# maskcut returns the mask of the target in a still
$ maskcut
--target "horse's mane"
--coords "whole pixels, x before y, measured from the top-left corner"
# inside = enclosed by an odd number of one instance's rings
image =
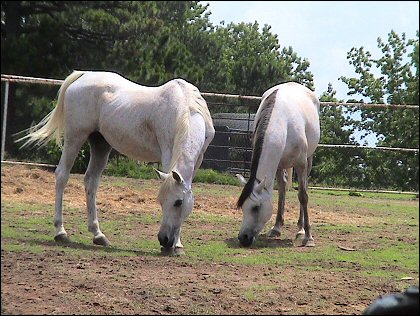
[[[183,90],[186,96],[187,101],[187,105],[181,113],[177,116],[174,142],[172,152],[172,156],[168,172],[170,173],[175,170],[179,159],[182,153],[182,147],[188,135],[189,129],[190,116],[195,113],[201,114],[204,119],[206,127],[206,130],[210,130],[213,126],[212,118],[208,109],[207,104],[197,87],[182,79],[175,79],[176,81]],[[159,197],[169,189],[174,182],[172,175],[163,182],[159,193]]]
[[[172,157],[169,169],[170,172],[175,169],[179,158],[182,152],[182,145],[187,137],[188,137],[190,116],[195,113],[201,114],[204,119],[207,131],[213,124],[211,116],[207,106],[207,104],[197,87],[181,79],[176,79],[177,83],[181,86],[184,92],[187,97],[187,105],[184,111],[177,117],[176,126],[176,130],[172,153]]]
[[[278,89],[276,89],[262,101],[261,105],[260,114],[256,121],[255,126],[253,138],[253,148],[250,173],[250,176],[248,181],[244,187],[240,196],[237,202],[237,208],[240,208],[253,191],[254,183],[256,179],[256,176],[264,140],[265,132],[271,116],[275,102],[276,96]]]

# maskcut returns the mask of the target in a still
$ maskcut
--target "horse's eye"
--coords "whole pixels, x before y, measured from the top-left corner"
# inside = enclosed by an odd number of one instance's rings
[[[174,206],[174,207],[178,207],[181,206],[183,201],[180,199],[179,199],[175,201]]]
[[[252,211],[255,212],[257,212],[259,210],[260,206],[258,205],[256,205],[252,207]]]

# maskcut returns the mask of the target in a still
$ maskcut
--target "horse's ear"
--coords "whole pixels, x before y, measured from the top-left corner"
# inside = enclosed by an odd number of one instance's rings
[[[162,180],[166,180],[166,178],[170,175],[153,168],[153,170],[157,173],[158,177]]]
[[[172,174],[173,178],[178,182],[176,183],[180,183],[184,182],[184,181],[181,175],[176,171],[172,171]]]
[[[262,191],[266,186],[266,177],[264,177],[264,178],[260,183],[259,182],[255,188],[255,191],[260,194]]]
[[[240,174],[236,174],[236,176],[239,180],[242,185],[246,185],[247,182],[245,178]]]

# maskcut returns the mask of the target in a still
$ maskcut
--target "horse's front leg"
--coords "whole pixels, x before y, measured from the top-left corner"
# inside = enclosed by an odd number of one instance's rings
[[[178,235],[176,237],[175,248],[182,248],[184,247],[181,242],[180,235],[181,237],[181,229],[180,227]]]
[[[300,239],[304,238],[305,234],[304,223],[304,208],[301,202],[300,203],[300,207],[299,218],[297,223],[298,229],[295,239]],[[300,198],[299,199],[300,201]]]
[[[281,228],[284,224],[284,211],[285,203],[286,185],[288,181],[288,176],[287,171],[282,169],[278,169],[276,175],[278,187],[278,192],[279,196],[278,201],[278,209],[276,217],[275,225],[272,228],[269,234],[269,237],[279,237],[281,234]]]
[[[88,217],[88,230],[94,234],[93,243],[98,245],[109,246],[110,243],[106,237],[101,231],[99,227],[99,222],[97,217],[96,200],[96,195],[99,184],[100,177],[107,163],[111,148],[111,147],[100,134],[93,134],[89,137],[90,151],[90,161],[84,178]]]
[[[175,245],[173,252],[173,254],[178,255],[184,255],[185,253],[184,247],[181,242],[180,238],[181,232],[181,228],[180,228],[178,236],[176,236],[176,240]]]

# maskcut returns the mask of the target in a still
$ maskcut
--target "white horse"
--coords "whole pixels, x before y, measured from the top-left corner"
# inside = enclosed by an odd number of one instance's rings
[[[183,248],[180,238],[182,223],[192,210],[194,200],[191,186],[195,174],[202,162],[203,155],[214,136],[213,124],[206,102],[196,87],[181,79],[175,79],[156,87],[142,86],[128,80],[115,73],[75,71],[66,78],[59,91],[57,106],[38,124],[29,130],[29,134],[17,141],[27,140],[21,147],[32,144],[43,145],[54,138],[60,144],[63,137],[64,143],[61,157],[55,172],[56,180],[55,214],[54,219],[55,241],[67,241],[68,237],[63,225],[63,214],[62,210],[63,194],[72,167],[82,145],[88,140],[90,147],[90,159],[84,179],[88,214],[88,230],[94,234],[93,243],[106,246],[110,244],[107,238],[100,230],[96,207],[96,195],[100,177],[107,163],[111,149],[114,148],[121,153],[140,161],[151,162],[161,162],[164,172],[155,170],[163,181],[159,191],[158,200],[162,208],[162,220],[158,236],[158,240],[164,249]]]
[[[289,82],[272,87],[264,93],[254,121],[253,148],[250,176],[248,181],[239,175],[241,181],[245,186],[237,202],[237,207],[243,210],[243,219],[238,238],[242,246],[250,246],[272,216],[273,210],[272,199],[275,176],[277,179],[279,196],[278,205],[278,210],[275,223],[270,232],[271,237],[280,236],[282,227],[284,223],[284,214],[285,194],[288,174],[293,166],[297,173],[299,185],[298,190],[298,196],[300,203],[300,216],[297,224],[299,229],[296,238],[304,235],[303,246],[314,246],[314,240],[311,234],[308,212],[308,196],[307,192],[308,178],[312,165],[312,156],[318,144],[320,136],[319,111],[320,104],[315,94],[307,88],[297,83]]]

